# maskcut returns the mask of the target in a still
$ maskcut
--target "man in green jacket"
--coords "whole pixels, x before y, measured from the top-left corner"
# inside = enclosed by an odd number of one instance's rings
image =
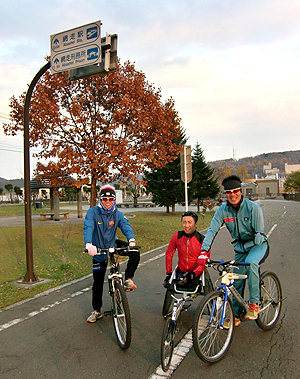
[[[264,233],[264,220],[261,207],[256,203],[242,196],[241,185],[241,181],[239,177],[233,175],[224,179],[222,183],[227,198],[227,202],[222,204],[218,209],[215,214],[202,245],[201,254],[199,257],[201,263],[206,262],[208,254],[215,237],[223,224],[225,224],[233,240],[233,244],[235,253],[235,260],[250,263],[250,266],[239,266],[238,274],[247,274],[250,298],[249,299],[249,310],[245,317],[248,320],[255,320],[258,316],[259,308],[258,304],[260,297],[260,281],[259,268],[261,263],[265,260],[268,255],[268,245],[267,238]],[[235,326],[240,326],[239,311],[239,304],[234,297],[233,302],[235,313]],[[235,280],[234,284],[239,293],[243,294],[245,280]],[[228,327],[229,320],[223,325]]]

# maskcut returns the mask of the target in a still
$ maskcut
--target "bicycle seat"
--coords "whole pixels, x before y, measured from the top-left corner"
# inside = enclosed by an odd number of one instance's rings
[[[182,292],[195,293],[199,291],[201,287],[199,282],[198,284],[193,283],[179,284],[178,282],[174,281],[174,288],[175,292]]]

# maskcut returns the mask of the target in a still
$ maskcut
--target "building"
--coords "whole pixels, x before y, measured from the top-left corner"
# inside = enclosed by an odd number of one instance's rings
[[[271,177],[278,178],[279,173],[279,169],[277,168],[272,168],[272,165],[270,161],[268,165],[264,165],[263,168],[263,172],[264,172],[266,176]]]
[[[250,198],[253,197],[267,197],[271,198],[276,197],[279,193],[279,179],[256,179],[258,180],[254,180],[244,183],[242,183],[242,191],[243,195]]]
[[[286,175],[292,174],[291,173],[296,171],[300,171],[300,164],[294,164],[290,165],[286,163],[285,164],[285,171]]]

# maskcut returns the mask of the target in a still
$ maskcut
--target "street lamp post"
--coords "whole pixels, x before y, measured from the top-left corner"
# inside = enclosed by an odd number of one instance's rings
[[[26,283],[30,284],[39,280],[37,276],[35,275],[33,265],[33,256],[32,233],[31,201],[30,180],[30,157],[29,134],[29,112],[31,96],[33,92],[34,88],[36,84],[40,78],[50,67],[50,61],[46,65],[41,68],[32,81],[28,89],[25,100],[24,109],[23,119],[24,129],[24,178],[25,200],[25,227],[26,249],[26,257],[27,271],[22,283]]]

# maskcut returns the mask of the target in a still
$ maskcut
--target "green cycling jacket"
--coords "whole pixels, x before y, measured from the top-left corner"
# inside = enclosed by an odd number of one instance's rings
[[[224,203],[217,209],[202,245],[202,251],[209,251],[216,236],[222,225],[225,224],[233,240],[234,250],[240,252],[247,252],[255,245],[259,245],[268,240],[265,235],[263,214],[260,205],[246,198],[242,198],[242,201],[238,210],[235,210],[228,201]]]

